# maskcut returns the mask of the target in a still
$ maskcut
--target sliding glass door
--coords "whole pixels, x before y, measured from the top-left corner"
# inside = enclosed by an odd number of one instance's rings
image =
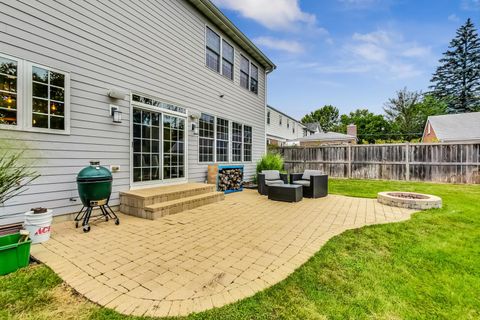
[[[132,172],[134,184],[153,184],[175,179],[180,179],[185,178],[186,172],[186,160],[185,151],[186,127],[184,118],[134,106],[133,111],[133,126],[132,135],[133,161]]]

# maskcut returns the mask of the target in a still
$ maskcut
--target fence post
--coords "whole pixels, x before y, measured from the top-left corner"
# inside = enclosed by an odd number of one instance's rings
[[[348,163],[347,174],[347,178],[351,179],[352,177],[352,147],[349,143],[348,145]]]
[[[405,147],[406,145],[406,181],[409,181],[410,179],[410,165],[409,146],[409,142],[406,142]]]

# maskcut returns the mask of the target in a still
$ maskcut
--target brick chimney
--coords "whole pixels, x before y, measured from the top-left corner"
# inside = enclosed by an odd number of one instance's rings
[[[352,136],[357,137],[357,126],[354,124],[349,124],[351,125],[347,125],[347,134]]]

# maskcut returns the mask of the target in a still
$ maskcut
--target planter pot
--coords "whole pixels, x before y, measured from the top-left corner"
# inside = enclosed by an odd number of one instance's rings
[[[13,272],[20,268],[27,266],[29,262],[30,250],[31,244],[31,240],[26,241],[24,242],[18,243],[21,237],[19,233],[15,234],[0,236],[0,275],[5,275],[9,273]]]
[[[51,232],[52,216],[53,210],[48,210],[44,213],[36,213],[36,214],[31,211],[25,213],[25,217],[24,228],[30,232],[30,238],[33,244],[45,242],[45,241],[49,240]]]

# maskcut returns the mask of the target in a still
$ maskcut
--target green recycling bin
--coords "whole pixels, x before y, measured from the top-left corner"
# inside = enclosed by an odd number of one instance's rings
[[[8,274],[28,265],[29,261],[31,244],[31,240],[26,241],[21,243],[17,243],[21,237],[19,233],[8,235],[0,236],[0,275],[4,275]]]

